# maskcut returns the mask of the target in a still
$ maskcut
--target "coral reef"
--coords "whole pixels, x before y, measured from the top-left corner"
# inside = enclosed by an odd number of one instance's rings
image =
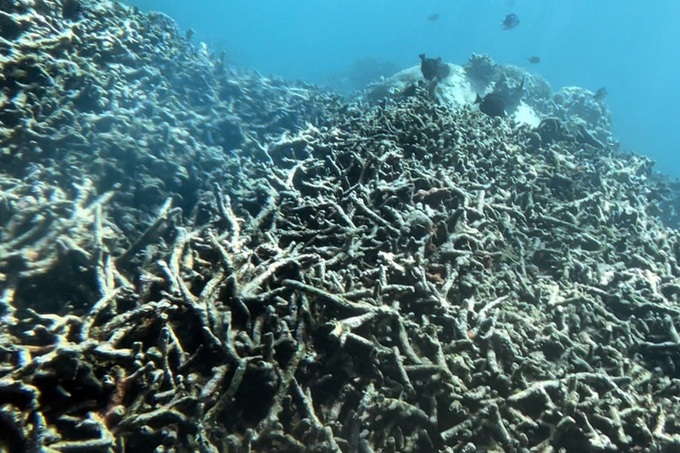
[[[472,54],[464,68],[467,76],[473,83],[478,91],[484,92],[489,85],[497,80],[500,75],[498,66],[487,54]]]
[[[487,54],[473,54],[465,66],[447,65],[449,72],[443,83],[439,83],[436,89],[437,100],[452,108],[456,108],[474,103],[478,94],[482,98],[489,94],[499,95],[505,98],[513,98],[515,87],[522,86],[522,93],[519,112],[513,107],[508,110],[513,120],[535,127],[543,120],[557,120],[561,122],[560,127],[596,146],[615,148],[619,146],[611,131],[611,115],[605,104],[597,101],[594,93],[578,87],[565,87],[554,93],[545,79],[522,68],[512,65],[495,63]],[[373,85],[365,98],[374,103],[383,102],[386,98],[392,100],[401,98],[407,87],[418,83],[420,76],[415,67],[404,70],[380,84]]]
[[[561,118],[546,118],[535,128],[487,116],[469,108],[450,109],[421,91],[380,105],[347,104],[315,88],[235,70],[187,41],[168,18],[106,1],[28,0],[9,4],[0,14],[2,56],[0,159],[0,449],[7,452],[220,451],[515,451],[519,452],[670,451],[680,448],[679,405],[680,234],[661,220],[675,202],[669,185],[651,174],[652,163],[641,156],[618,154],[608,142],[565,127]]]
[[[565,125],[573,130],[584,129],[591,135],[600,142],[609,146],[617,146],[617,143],[612,136],[611,131],[611,114],[603,103],[597,101],[593,92],[577,87],[565,87],[556,92],[553,97],[555,106],[550,113],[552,115],[561,119]]]

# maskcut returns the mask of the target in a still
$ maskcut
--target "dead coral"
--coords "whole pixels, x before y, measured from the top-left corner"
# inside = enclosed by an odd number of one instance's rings
[[[623,156],[546,128],[537,132],[467,110],[452,112],[417,95],[389,106],[336,106],[331,95],[314,102],[311,89],[253,75],[219,73],[208,57],[185,43],[169,20],[108,4],[81,2],[81,9],[45,0],[35,22],[27,26],[19,58],[36,54],[51,61],[43,68],[56,83],[52,87],[38,74],[35,84],[17,91],[8,115],[35,119],[0,131],[5,163],[0,177],[0,425],[6,450],[52,449],[57,451],[628,451],[676,448],[679,436],[675,361],[680,343],[678,320],[678,231],[665,227],[657,215],[668,192],[662,183],[651,178],[648,160],[636,156]],[[8,13],[17,24],[39,12],[16,1]],[[108,78],[96,68],[103,61],[118,65]],[[56,104],[41,104],[40,90],[52,90]],[[65,38],[76,50],[64,55]],[[168,68],[151,65],[151,54]],[[84,44],[79,33],[97,38]]]

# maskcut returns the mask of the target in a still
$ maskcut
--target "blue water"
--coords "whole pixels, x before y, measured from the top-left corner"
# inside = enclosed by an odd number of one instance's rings
[[[142,8],[162,11],[175,19],[183,29],[192,28],[196,33],[195,40],[206,41],[212,48],[225,49],[231,63],[256,69],[263,74],[323,83],[347,73],[357,59],[368,57],[390,62],[400,69],[418,64],[418,53],[441,57],[447,62],[464,64],[472,53],[487,53],[497,62],[528,67],[548,80],[555,91],[563,86],[580,86],[594,90],[606,85],[609,93],[606,101],[612,113],[614,134],[624,149],[647,155],[657,162],[657,171],[680,178],[680,0],[514,0],[457,0],[439,1],[395,0],[180,0],[133,0],[128,3]],[[500,20],[511,11],[520,17],[520,25],[506,32],[500,28]],[[532,55],[540,56],[542,63],[530,66],[526,59]],[[426,20],[433,12],[440,15],[436,21]]]

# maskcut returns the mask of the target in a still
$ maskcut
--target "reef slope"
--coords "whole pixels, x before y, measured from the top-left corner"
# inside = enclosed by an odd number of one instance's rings
[[[679,234],[660,220],[672,216],[669,186],[651,176],[651,161],[590,143],[551,117],[534,128],[485,115],[469,107],[450,109],[421,92],[371,107],[347,103],[315,88],[237,71],[180,35],[170,19],[109,2],[26,0],[7,3],[0,12],[0,150],[0,448],[4,451],[345,451],[672,451],[680,446],[680,373]]]

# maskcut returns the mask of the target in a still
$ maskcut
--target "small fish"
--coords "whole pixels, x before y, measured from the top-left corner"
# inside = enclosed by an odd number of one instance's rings
[[[420,54],[419,57],[421,60],[421,64],[420,68],[423,76],[426,80],[432,80],[436,78],[437,74],[437,68],[440,62],[441,62],[441,58],[433,59],[435,58],[427,58],[424,54]]]
[[[411,84],[404,88],[401,93],[404,97],[411,97],[416,95],[417,91],[417,85],[412,83]]]
[[[421,60],[421,72],[423,76],[426,80],[431,81],[436,79],[441,80],[445,79],[449,75],[450,71],[450,67],[446,64],[442,62],[441,57],[433,58],[426,58],[425,54],[420,54],[419,57]]]
[[[593,96],[595,100],[595,101],[600,102],[604,100],[608,93],[606,87],[602,87],[597,90]]]
[[[505,109],[506,103],[504,97],[498,94],[494,93],[490,93],[482,98],[478,93],[474,104],[479,104],[479,109],[484,113],[489,116],[494,117],[504,117],[507,115]]]
[[[510,15],[509,13],[501,23],[501,27],[505,30],[510,30],[518,26],[520,22],[518,17],[516,14],[512,13]]]
[[[480,111],[491,117],[506,117],[508,113],[514,111],[519,104],[523,93],[524,79],[523,79],[519,86],[515,87],[514,92],[507,93],[499,92],[492,92],[484,96],[483,99],[478,93],[474,104],[479,104]]]
[[[438,13],[434,13],[427,16],[427,20],[431,22],[438,20],[439,16],[439,14]]]
[[[529,63],[534,64],[539,64],[541,61],[540,57],[536,56],[531,56],[527,59]]]

